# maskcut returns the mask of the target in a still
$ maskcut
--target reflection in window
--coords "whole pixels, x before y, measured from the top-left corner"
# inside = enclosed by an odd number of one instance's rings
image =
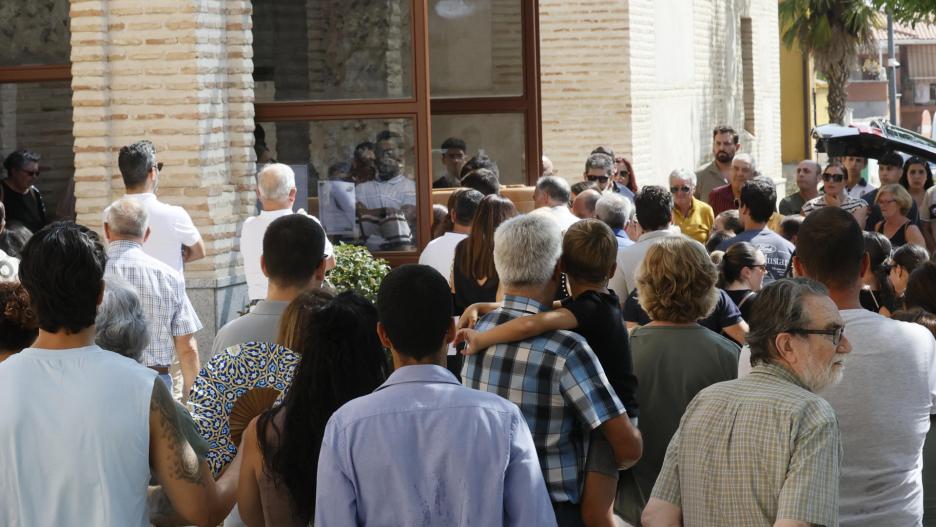
[[[430,90],[433,98],[466,97],[519,96],[523,94],[522,18],[520,0],[429,0],[429,18]]]
[[[37,83],[0,84],[0,157],[4,158],[16,149],[23,148],[34,152],[42,156],[39,165],[40,175],[35,184],[42,194],[47,210],[47,219],[71,216],[73,193],[68,192],[74,173],[72,118],[72,92],[69,80]]]
[[[499,173],[499,180],[502,185],[525,184],[525,156],[524,123],[523,114],[438,114],[432,116],[433,176],[433,187],[438,188],[445,186],[445,181],[451,186],[453,176],[468,159],[480,152],[488,156],[496,162]],[[464,144],[464,156],[460,163],[451,154],[457,154],[459,149],[444,148],[451,145],[450,139],[456,139]]]
[[[410,0],[385,0],[378,2],[370,0],[253,0],[253,13],[255,102],[281,101],[398,98],[412,97],[412,49]]]
[[[413,125],[409,119],[365,119],[335,121],[258,123],[257,159],[268,161],[275,160],[292,166],[299,178],[307,174],[306,182],[296,181],[298,187],[307,182],[309,196],[308,211],[320,218],[331,241],[364,245],[374,251],[414,251],[417,243],[417,200]]]

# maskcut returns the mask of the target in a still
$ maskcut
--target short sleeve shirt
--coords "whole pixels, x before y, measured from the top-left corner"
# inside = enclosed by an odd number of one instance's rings
[[[815,210],[827,206],[826,204],[825,195],[821,195],[808,201],[802,206],[802,213],[805,217]],[[840,207],[847,212],[852,213],[859,208],[867,206],[867,204],[864,200],[846,195]]]
[[[718,250],[727,250],[731,245],[741,242],[749,242],[763,253],[765,257],[767,274],[764,280],[765,285],[785,277],[786,273],[796,247],[790,242],[769,228],[755,230],[747,230],[723,242],[718,246]]]
[[[783,198],[780,202],[778,207],[779,213],[785,216],[800,214],[802,208],[805,203],[805,199],[797,192]]]
[[[195,245],[201,238],[200,233],[194,225],[191,218],[184,208],[163,203],[153,193],[142,193],[140,194],[127,194],[127,197],[140,201],[146,209],[149,217],[150,237],[143,243],[143,249],[146,253],[169,266],[180,274],[184,272],[182,253],[182,247]]]
[[[636,393],[637,381],[634,375],[631,355],[628,340],[628,334],[621,315],[620,301],[614,292],[600,293],[593,291],[587,291],[574,298],[570,297],[562,301],[562,306],[570,311],[576,318],[577,327],[574,331],[585,338],[600,362],[612,387],[627,409],[629,417],[638,417]]]
[[[726,328],[737,324],[743,320],[740,310],[728,294],[723,289],[718,289],[718,298],[715,307],[710,315],[698,321],[699,325],[719,334]],[[626,322],[632,322],[642,326],[650,323],[651,319],[639,304],[636,288],[626,299],[623,310],[623,317]]]
[[[691,207],[687,215],[683,216],[679,209],[674,206],[672,219],[673,223],[678,226],[683,234],[703,244],[707,241],[714,221],[714,214],[711,206],[693,197]]]

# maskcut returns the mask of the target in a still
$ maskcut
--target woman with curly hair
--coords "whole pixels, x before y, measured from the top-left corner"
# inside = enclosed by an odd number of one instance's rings
[[[38,321],[30,305],[28,293],[19,282],[0,282],[0,362],[30,346],[35,340],[38,334]]]
[[[650,247],[637,271],[636,278],[639,303],[652,322],[632,330],[630,340],[634,369],[638,382],[638,400],[642,406],[638,426],[643,436],[644,446],[643,456],[633,470],[641,495],[649,496],[663,463],[666,447],[677,429],[684,410],[695,395],[707,386],[736,378],[738,372],[739,348],[734,342],[696,323],[712,311],[720,294],[715,286],[720,275],[701,243],[684,237],[666,237]]]
[[[245,430],[242,442],[243,459],[237,495],[239,514],[247,525],[307,526],[314,516],[318,459],[326,424],[333,412],[350,400],[370,393],[382,384],[388,373],[385,355],[376,333],[377,310],[368,300],[353,292],[346,292],[324,302],[321,293],[305,292],[295,299],[286,310],[299,329],[292,335],[286,330],[279,337],[302,357],[283,405],[268,411],[253,420]]]

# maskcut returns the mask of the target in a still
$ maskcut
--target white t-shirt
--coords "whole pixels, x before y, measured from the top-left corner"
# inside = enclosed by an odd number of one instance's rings
[[[553,218],[558,222],[562,231],[565,232],[573,224],[581,220],[572,213],[567,205],[559,205],[557,206],[548,207],[548,209]]]
[[[180,273],[184,273],[182,253],[182,246],[194,246],[201,238],[200,233],[194,225],[189,215],[184,208],[167,204],[159,201],[153,193],[127,194],[127,196],[143,203],[146,208],[149,218],[150,236],[143,245],[144,251],[151,256],[163,262]]]
[[[260,261],[263,245],[263,238],[267,228],[274,220],[293,213],[292,209],[287,208],[273,211],[260,211],[260,215],[247,218],[242,228],[240,242],[240,250],[245,272],[248,289],[248,296],[250,300],[265,299],[267,295],[268,279],[262,272]],[[323,255],[327,258],[333,254],[333,246],[326,236]],[[317,218],[309,216],[313,219],[321,225]]]
[[[148,526],[147,487],[150,478],[149,455],[149,421],[150,403],[156,372],[140,365],[133,360],[94,346],[73,349],[53,350],[30,348],[12,356],[0,365],[0,401],[6,402],[0,416],[0,524],[8,526],[96,525]]]
[[[633,245],[618,250],[616,261],[617,265],[615,272],[609,281],[608,287],[616,293],[622,303],[626,300],[630,293],[636,286],[635,273],[649,248],[663,238],[673,236],[682,237],[678,230],[663,229],[661,230],[647,232],[641,235]]]
[[[820,393],[833,407],[838,417],[844,454],[841,465],[839,515],[841,525],[908,526],[921,524],[923,514],[922,449],[936,401],[936,341],[928,330],[916,324],[892,320],[864,309],[841,310],[846,326],[845,334],[854,349],[846,358],[843,380],[837,385],[828,387]]]
[[[454,259],[455,250],[458,243],[466,238],[466,234],[447,232],[444,235],[429,242],[429,243],[420,255],[419,264],[428,265],[434,268],[445,277],[447,281],[451,282],[451,272]]]

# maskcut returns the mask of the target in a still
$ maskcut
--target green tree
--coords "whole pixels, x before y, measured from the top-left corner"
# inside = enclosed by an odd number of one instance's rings
[[[874,30],[883,25],[883,17],[879,10],[864,0],[780,0],[779,12],[783,43],[789,48],[798,43],[801,50],[813,57],[816,69],[828,80],[828,110],[830,122],[842,124],[846,105],[848,80],[850,73],[856,65],[859,50],[870,49],[874,41]],[[924,2],[933,0],[920,0]]]
[[[936,22],[936,1],[930,0],[871,0],[872,5],[881,11],[885,13],[888,9],[892,10],[895,21],[908,25],[913,26],[918,23],[932,23]]]

